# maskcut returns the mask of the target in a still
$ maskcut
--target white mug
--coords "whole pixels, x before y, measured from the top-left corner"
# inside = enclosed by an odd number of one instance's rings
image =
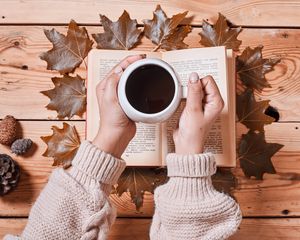
[[[120,104],[123,110],[128,117],[132,120],[136,122],[151,123],[157,123],[165,121],[172,116],[178,107],[182,98],[187,98],[187,87],[181,85],[178,77],[176,73],[170,65],[164,61],[159,59],[153,58],[145,58],[147,59],[142,59],[135,62],[128,66],[123,73],[120,79],[118,86],[118,95]],[[130,103],[126,95],[126,84],[129,77],[132,72],[138,68],[145,65],[149,65],[149,64],[153,65],[157,65],[163,68],[171,75],[174,82],[175,89],[172,101],[166,108],[159,112],[153,113],[145,113],[138,110],[133,107]]]

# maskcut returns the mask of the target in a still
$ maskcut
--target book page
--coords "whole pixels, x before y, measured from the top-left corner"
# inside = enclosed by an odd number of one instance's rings
[[[99,115],[98,104],[96,94],[96,87],[99,82],[104,79],[109,71],[118,63],[127,56],[131,55],[147,53],[147,57],[158,58],[162,57],[160,53],[136,51],[101,50],[93,50],[89,53],[88,60],[88,69],[87,92],[87,104],[86,139],[93,140],[98,130],[100,120]],[[161,166],[161,128],[160,124],[149,124],[137,123],[137,131],[135,136],[128,146],[122,157],[126,162],[128,166]]]
[[[224,108],[219,118],[214,123],[205,142],[205,152],[213,152],[218,166],[235,166],[235,150],[232,152],[233,144],[232,136],[234,133],[235,125],[234,121],[230,115],[234,115],[235,111],[231,109],[229,110],[229,102],[228,83],[226,52],[224,47],[213,47],[211,48],[207,48],[189,49],[166,52],[163,53],[163,59],[170,64],[178,75],[182,85],[187,85],[189,76],[191,72],[197,72],[201,78],[207,75],[212,75],[217,84],[225,104]],[[177,125],[178,120],[185,105],[185,101],[183,101],[177,111],[167,122],[163,124],[162,131],[162,152],[163,164],[167,152],[174,152],[174,145],[172,135],[173,131]]]

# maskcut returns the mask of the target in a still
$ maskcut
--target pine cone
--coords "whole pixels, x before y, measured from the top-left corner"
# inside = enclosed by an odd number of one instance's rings
[[[0,196],[4,195],[9,191],[16,187],[19,180],[20,173],[20,169],[16,162],[8,155],[4,154],[0,154]]]
[[[16,139],[17,135],[17,121],[13,116],[7,115],[0,123],[0,143],[6,145],[11,145],[14,140]]]
[[[21,155],[25,153],[31,148],[32,144],[32,140],[30,139],[17,139],[16,142],[15,140],[11,146],[11,148],[12,152],[18,155]]]

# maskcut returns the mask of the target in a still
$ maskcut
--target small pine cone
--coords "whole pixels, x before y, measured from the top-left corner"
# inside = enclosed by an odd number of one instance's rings
[[[13,116],[7,115],[0,123],[0,143],[6,145],[11,145],[13,141],[17,138],[17,121]]]
[[[16,162],[8,155],[4,154],[0,154],[0,196],[4,195],[11,190],[16,187],[19,180],[20,173],[20,169]]]
[[[11,146],[11,148],[12,152],[18,155],[21,155],[25,153],[31,148],[32,144],[32,140],[30,139],[17,139],[16,142],[15,140]]]

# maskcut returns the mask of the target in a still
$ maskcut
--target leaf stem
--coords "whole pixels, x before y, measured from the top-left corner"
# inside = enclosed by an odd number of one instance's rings
[[[87,64],[85,60],[83,60],[85,67],[86,71],[87,69]]]
[[[155,52],[160,48],[161,44],[157,45],[152,51],[153,52]]]

